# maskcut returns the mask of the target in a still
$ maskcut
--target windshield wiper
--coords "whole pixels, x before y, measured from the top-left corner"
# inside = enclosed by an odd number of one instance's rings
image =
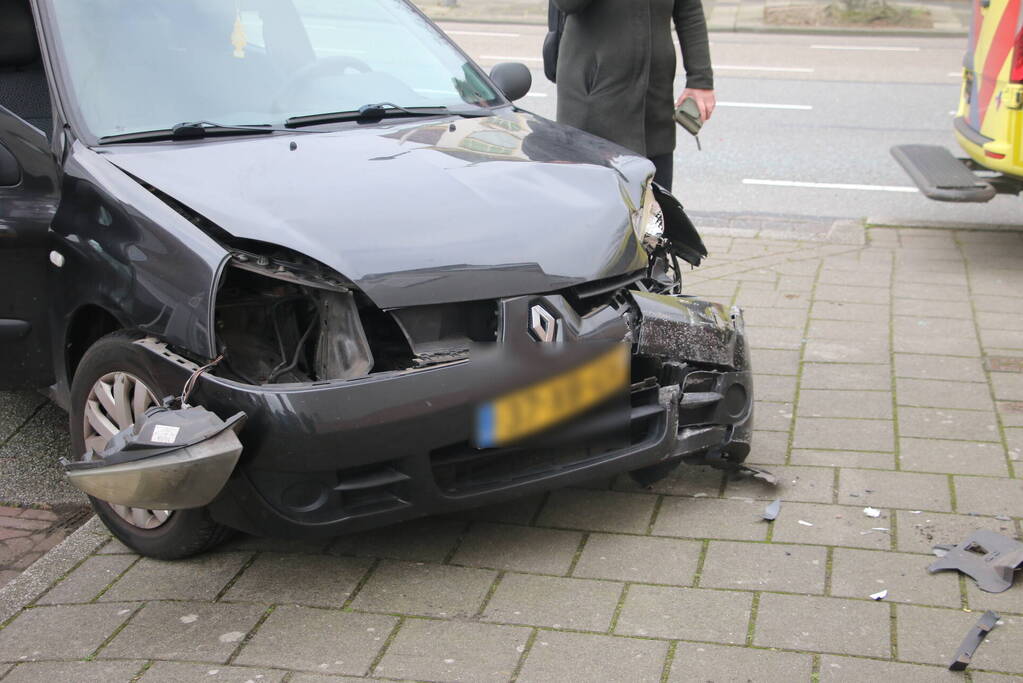
[[[166,140],[184,140],[205,138],[210,136],[248,134],[266,134],[276,132],[285,132],[289,133],[313,131],[301,131],[269,125],[239,125],[221,124],[209,121],[202,120],[193,122],[183,122],[166,129],[162,129],[101,137],[98,141],[102,144],[125,142],[142,142]]]
[[[286,120],[285,126],[292,128],[312,124],[352,121],[371,121],[387,118],[454,115],[467,118],[488,116],[491,112],[487,109],[480,107],[473,109],[460,109],[456,110],[443,106],[404,107],[389,102],[367,104],[353,110],[317,114],[292,117]]]

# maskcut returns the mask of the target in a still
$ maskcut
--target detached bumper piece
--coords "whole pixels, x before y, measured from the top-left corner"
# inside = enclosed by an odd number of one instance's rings
[[[938,201],[983,203],[991,200],[997,193],[996,187],[973,173],[962,160],[955,158],[945,147],[926,145],[904,145],[891,148],[891,153],[925,196]]]
[[[989,530],[976,530],[963,542],[957,545],[936,545],[935,550],[945,551],[945,555],[928,567],[930,573],[948,570],[957,570],[973,578],[981,590],[993,593],[1004,592],[1012,586],[1015,571],[1023,567],[1023,543]]]
[[[949,666],[949,670],[956,671],[964,671],[971,662],[974,654],[989,632],[994,629],[1000,617],[997,613],[989,610],[985,612],[961,643],[954,659]]]
[[[112,437],[106,449],[100,453],[89,450],[81,461],[63,463],[70,482],[88,495],[115,504],[148,509],[167,510],[195,508],[207,505],[221,492],[238,462],[243,447],[236,434],[245,421],[245,413],[239,413],[225,421],[203,407],[189,407],[176,410],[157,406],[147,411],[144,420]]]

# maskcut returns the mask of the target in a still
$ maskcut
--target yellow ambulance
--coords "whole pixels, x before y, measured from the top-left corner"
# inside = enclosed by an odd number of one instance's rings
[[[1023,189],[1023,37],[1021,0],[974,0],[968,45],[963,64],[963,84],[954,124],[956,139],[969,158],[957,159],[945,147],[924,145],[905,145],[894,147],[891,152],[925,195],[934,200],[964,202],[987,202],[998,193],[1019,194]]]

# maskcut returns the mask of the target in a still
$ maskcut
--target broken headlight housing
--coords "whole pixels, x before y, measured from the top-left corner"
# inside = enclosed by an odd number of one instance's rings
[[[215,312],[215,326],[219,350],[225,356],[216,373],[255,385],[355,379],[376,371],[406,367],[410,364],[409,349],[392,318],[375,307],[352,283],[319,262],[292,251],[267,245],[246,245],[242,248],[233,248],[218,291]]]

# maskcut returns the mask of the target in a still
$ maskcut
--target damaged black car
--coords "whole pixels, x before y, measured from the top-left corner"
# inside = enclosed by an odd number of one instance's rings
[[[501,63],[487,75],[406,0],[0,0],[0,330],[3,388],[40,387],[69,412],[72,450],[63,465],[71,482],[88,494],[98,515],[120,540],[143,555],[172,559],[207,550],[235,529],[256,535],[328,536],[489,503],[624,472],[649,485],[684,461],[740,470],[751,446],[752,384],[741,312],[684,296],[682,274],[707,256],[705,246],[677,200],[653,183],[651,162],[613,144],[531,114],[513,104],[530,89],[530,71],[521,64]]]

